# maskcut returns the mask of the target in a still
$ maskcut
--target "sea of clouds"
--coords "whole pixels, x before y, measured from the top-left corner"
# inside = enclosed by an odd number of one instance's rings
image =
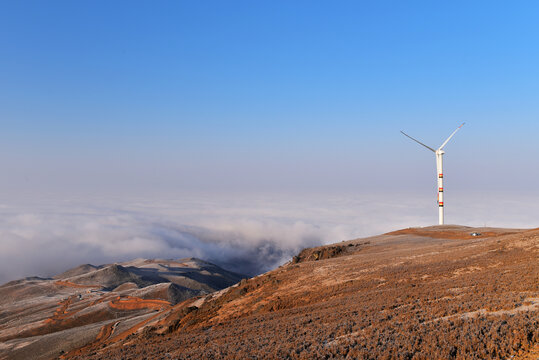
[[[59,200],[55,198],[21,199],[0,202],[0,283],[28,276],[48,277],[84,263],[101,264],[125,261],[135,258],[173,258],[196,257],[215,263],[227,269],[249,275],[259,274],[286,262],[303,248],[378,234],[405,227],[431,225],[437,221],[437,213],[431,197],[411,195],[392,196],[376,194],[350,195],[311,195],[306,196],[276,195],[245,196],[185,195],[154,197],[102,198],[75,198]],[[478,226],[534,227],[534,216],[539,210],[537,206],[513,198],[509,201],[489,201],[490,196],[453,198],[452,209],[447,212],[447,222]]]

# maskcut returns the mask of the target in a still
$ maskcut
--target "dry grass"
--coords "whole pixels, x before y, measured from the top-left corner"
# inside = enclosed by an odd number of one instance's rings
[[[145,328],[120,340],[96,345],[72,357],[82,359],[161,359],[167,356],[180,359],[245,359],[254,358],[313,359],[499,359],[517,356],[522,359],[536,351],[539,340],[539,311],[535,303],[539,295],[539,231],[493,230],[483,232],[480,238],[469,238],[470,228],[454,227],[407,229],[382,238],[364,239],[326,247],[307,250],[299,254],[295,262],[255,278],[246,280],[216,296],[210,295],[202,299],[187,300],[145,324]]]

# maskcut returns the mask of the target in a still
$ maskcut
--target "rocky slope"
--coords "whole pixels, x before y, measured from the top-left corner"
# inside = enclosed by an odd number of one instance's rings
[[[371,238],[354,240],[302,251],[286,265],[223,290],[184,301],[172,307],[156,307],[157,313],[135,324],[105,323],[92,345],[64,354],[63,358],[80,359],[237,359],[260,358],[306,359],[536,359],[539,351],[539,230],[479,229],[456,226],[407,229]],[[469,234],[476,231],[483,235],[475,237]],[[119,299],[114,306],[122,306]]]
[[[207,262],[194,258],[175,260],[155,260],[139,259],[123,263],[96,266],[88,264],[69,270],[50,279],[35,277],[10,282],[0,287],[0,359],[49,359],[106,338],[113,332],[117,333],[151,320],[156,315],[189,298],[208,294],[227,287],[240,281],[243,276],[225,270]]]

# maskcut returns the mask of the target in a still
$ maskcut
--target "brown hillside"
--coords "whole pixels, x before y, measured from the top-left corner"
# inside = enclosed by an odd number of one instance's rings
[[[539,335],[539,230],[476,229],[452,226],[408,229],[371,238],[351,241],[303,251],[287,265],[219,292],[182,302],[140,326],[130,328],[131,334],[106,343],[96,343],[82,352],[69,354],[67,358],[82,359],[201,359],[239,359],[262,358],[305,359],[495,359],[531,359],[538,353]],[[471,237],[471,231],[481,232],[483,236]]]

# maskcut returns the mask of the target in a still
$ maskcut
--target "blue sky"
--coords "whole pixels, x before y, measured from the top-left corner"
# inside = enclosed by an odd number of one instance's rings
[[[0,104],[2,185],[14,191],[112,191],[127,188],[137,191],[158,188],[177,191],[297,191],[302,190],[368,192],[400,189],[394,177],[397,173],[403,191],[434,187],[434,157],[400,135],[401,128],[435,147],[462,122],[468,123],[447,148],[448,185],[466,192],[484,189],[509,192],[531,187],[539,172],[533,165],[537,151],[539,76],[539,28],[536,22],[539,6],[536,2],[460,1],[451,2],[403,1],[177,1],[143,2],[3,1],[0,5]],[[486,185],[485,174],[494,175]]]
[[[141,257],[200,256],[239,271],[262,272],[287,260],[304,247],[382,233],[404,227],[429,225],[437,222],[435,158],[433,154],[401,135],[400,129],[436,148],[462,121],[467,123],[444,149],[446,222],[478,226],[537,227],[539,128],[539,2],[525,1],[19,1],[0,1],[0,283],[26,275],[53,275],[83,262],[103,263]]]

